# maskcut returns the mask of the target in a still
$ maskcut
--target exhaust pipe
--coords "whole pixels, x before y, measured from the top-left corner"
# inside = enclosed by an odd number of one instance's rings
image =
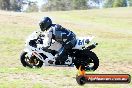
[[[87,47],[86,49],[91,50],[95,48],[98,44],[99,43],[93,43],[93,44]]]

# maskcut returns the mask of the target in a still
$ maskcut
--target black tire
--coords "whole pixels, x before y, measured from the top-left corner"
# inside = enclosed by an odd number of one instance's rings
[[[99,64],[99,60],[97,56],[94,52],[90,51],[86,51],[88,52],[83,52],[80,58],[79,58],[77,63],[75,64],[77,69],[79,69],[80,66],[83,66],[80,68],[86,71],[94,70],[92,71],[94,71],[98,68]],[[93,65],[91,68],[90,65],[88,64],[93,63]]]
[[[88,60],[91,64],[91,61],[94,65],[93,66],[89,68],[89,66],[86,66],[85,69],[88,70],[93,70],[93,71],[97,69],[99,65],[99,60],[97,56],[94,52],[90,51],[86,54],[88,54],[88,58],[90,58]]]
[[[25,68],[26,67],[34,68],[32,67],[39,68],[43,66],[43,62],[35,57],[35,58],[37,61],[37,63],[36,64],[32,64],[27,61],[27,59],[30,59],[26,56],[27,54],[27,52],[23,51],[20,56],[20,60],[22,64]]]

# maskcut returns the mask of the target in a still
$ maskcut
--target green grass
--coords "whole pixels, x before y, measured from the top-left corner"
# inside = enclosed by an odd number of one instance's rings
[[[0,47],[1,45],[0,52],[0,88],[54,88],[52,87],[61,88],[116,88],[130,88],[132,87],[132,83],[128,84],[87,84],[83,86],[80,86],[77,84],[75,79],[77,72],[76,68],[50,67],[43,67],[39,69],[34,69],[24,68],[21,64],[19,58],[20,54],[22,51],[24,47],[24,42],[27,36],[37,29],[39,28],[38,25],[39,20],[44,16],[49,16],[53,19],[54,23],[58,23],[64,26],[65,27],[70,29],[78,35],[76,36],[86,36],[91,35],[91,34],[96,36],[94,40],[95,41],[99,43],[99,44],[96,49],[92,50],[96,53],[100,60],[100,65],[98,69],[94,72],[87,72],[90,74],[94,73],[103,74],[128,74],[132,75],[132,59],[131,61],[132,55],[132,13],[131,8],[114,8],[112,9],[91,10],[71,11],[48,12],[38,13],[24,13],[10,12],[0,11]]]

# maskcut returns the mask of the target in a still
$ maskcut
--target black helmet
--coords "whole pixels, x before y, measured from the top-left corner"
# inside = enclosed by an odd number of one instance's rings
[[[40,22],[39,24],[41,31],[49,30],[47,29],[50,28],[52,24],[52,21],[49,17],[44,17]]]

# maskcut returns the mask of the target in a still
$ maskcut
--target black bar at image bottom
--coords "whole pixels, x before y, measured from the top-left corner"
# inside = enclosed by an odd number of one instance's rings
[[[76,80],[79,85],[82,85],[86,83],[92,83],[90,84],[95,83],[106,83],[104,84],[109,83],[115,84],[118,83],[130,83],[131,79],[131,76],[128,74],[84,74],[86,75],[82,75],[76,76]]]

